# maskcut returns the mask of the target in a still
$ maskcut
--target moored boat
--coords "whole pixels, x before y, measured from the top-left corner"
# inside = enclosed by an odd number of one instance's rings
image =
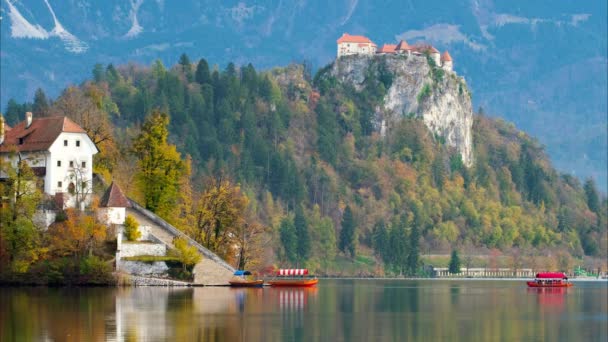
[[[279,269],[275,277],[266,282],[272,286],[295,287],[310,287],[314,286],[318,283],[318,279],[316,277],[308,275],[308,269]]]
[[[559,272],[547,272],[543,273],[537,273],[534,281],[528,281],[527,283],[528,287],[537,288],[564,288],[573,286],[573,284],[568,281],[568,277],[563,273]]]
[[[252,273],[248,271],[238,270],[234,274],[232,279],[228,280],[231,287],[262,287],[264,281],[260,279],[252,279]]]

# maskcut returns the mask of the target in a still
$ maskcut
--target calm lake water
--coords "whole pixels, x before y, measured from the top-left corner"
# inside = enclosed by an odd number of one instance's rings
[[[568,290],[538,291],[527,289],[523,281],[367,280],[322,280],[315,289],[266,288],[262,289],[192,288],[0,288],[0,341],[103,341],[107,340],[130,341],[402,341],[408,340],[433,341],[608,341],[608,282],[579,282]]]

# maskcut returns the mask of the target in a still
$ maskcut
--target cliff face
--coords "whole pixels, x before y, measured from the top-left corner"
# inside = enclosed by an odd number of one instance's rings
[[[333,65],[330,74],[340,81],[350,83],[357,89],[361,89],[366,77],[380,77],[384,74],[392,78],[381,108],[376,108],[375,119],[376,127],[382,131],[385,126],[388,130],[402,117],[412,115],[422,118],[427,127],[436,135],[443,137],[447,145],[454,147],[460,152],[464,164],[470,167],[473,163],[472,130],[473,119],[471,98],[464,79],[451,72],[444,71],[437,67],[430,65],[425,56],[381,55],[379,56],[348,56],[337,59]]]

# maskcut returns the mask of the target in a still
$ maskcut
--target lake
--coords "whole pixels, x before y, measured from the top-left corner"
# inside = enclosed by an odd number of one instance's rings
[[[417,280],[321,279],[317,288],[307,289],[285,288],[233,289],[227,287],[181,288],[142,287],[138,288],[22,288],[0,287],[0,341],[106,341],[386,341],[418,340],[423,341],[559,341],[608,341],[608,282],[577,282],[573,288],[540,291],[528,289],[523,281],[461,280]]]

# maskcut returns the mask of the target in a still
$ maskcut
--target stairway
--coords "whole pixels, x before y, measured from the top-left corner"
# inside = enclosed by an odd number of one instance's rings
[[[127,209],[127,214],[132,216],[138,221],[140,225],[149,227],[150,233],[167,245],[173,248],[172,242],[175,237],[180,236],[186,238],[190,245],[196,247],[203,258],[194,268],[194,278],[193,285],[204,285],[208,286],[219,285],[228,285],[228,281],[236,270],[212,252],[195,241],[151,212],[142,207],[132,200],[130,200],[132,207]]]

